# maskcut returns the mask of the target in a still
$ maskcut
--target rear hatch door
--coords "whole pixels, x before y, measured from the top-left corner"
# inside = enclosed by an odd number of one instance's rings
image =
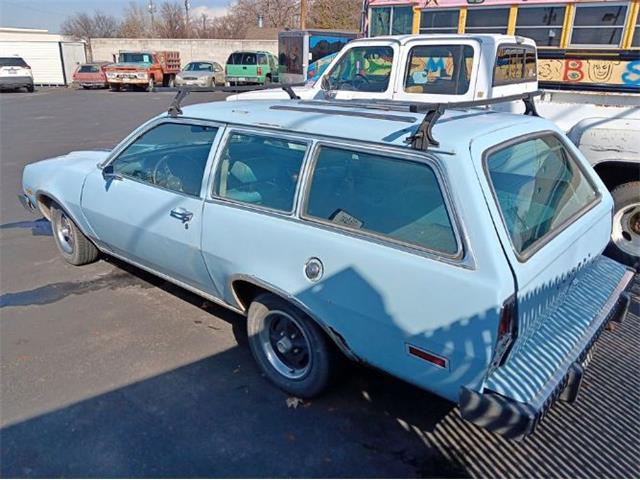
[[[531,133],[531,126],[526,123],[508,128],[509,140],[496,146],[495,136],[489,135],[474,140],[471,148],[477,173],[503,250],[510,264],[517,287],[517,336],[506,362],[487,378],[486,387],[522,402],[528,402],[559,369],[576,346],[584,339],[595,316],[601,311],[627,271],[622,265],[600,256],[610,237],[612,200],[605,187],[579,151],[561,134],[551,131]]]
[[[236,52],[230,55],[227,65],[227,76],[242,82],[244,79],[257,77],[257,53],[249,52]]]
[[[4,57],[0,59],[0,75],[4,77],[32,77],[31,70],[23,59],[18,57]]]

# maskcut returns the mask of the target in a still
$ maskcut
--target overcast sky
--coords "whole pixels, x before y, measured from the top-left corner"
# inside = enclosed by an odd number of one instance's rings
[[[96,10],[119,17],[131,0],[0,0],[0,27],[9,27],[39,28],[48,30],[57,34],[61,22],[68,16],[78,12],[92,12]],[[205,12],[209,17],[223,14],[230,0],[190,0],[192,12],[195,18]],[[145,8],[149,0],[133,0]],[[157,6],[163,0],[154,0]],[[184,1],[178,0],[181,5]]]

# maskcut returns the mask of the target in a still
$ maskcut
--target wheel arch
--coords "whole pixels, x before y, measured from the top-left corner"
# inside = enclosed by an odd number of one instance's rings
[[[593,167],[594,169],[609,191],[622,184],[635,181],[640,181],[638,174],[640,167],[640,160],[637,162],[633,162],[615,159],[608,159],[597,163]]]
[[[78,220],[75,215],[72,214],[70,209],[65,206],[56,196],[46,191],[38,190],[35,195],[37,208],[48,221],[52,222],[52,214],[51,210],[54,205],[61,209],[67,217],[71,219],[84,236],[88,238],[95,246],[95,242],[83,227],[83,223]]]
[[[277,296],[290,303],[304,313],[318,325],[339,349],[349,358],[356,361],[361,361],[349,347],[342,335],[315,315],[303,302],[279,288],[249,275],[234,275],[231,279],[229,284],[235,305],[239,309],[246,315],[252,301],[260,294],[267,293]]]

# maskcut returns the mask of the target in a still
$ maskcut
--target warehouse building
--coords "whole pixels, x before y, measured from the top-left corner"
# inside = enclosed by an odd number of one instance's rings
[[[35,85],[47,85],[64,86],[72,83],[72,75],[78,64],[86,62],[85,42],[77,41],[63,35],[51,34],[47,30],[14,28],[0,28],[0,56],[12,56],[17,55],[23,58],[31,68]]]

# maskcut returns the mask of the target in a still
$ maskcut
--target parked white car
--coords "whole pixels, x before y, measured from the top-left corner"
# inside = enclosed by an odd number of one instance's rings
[[[33,92],[34,88],[33,77],[31,67],[27,64],[23,58],[16,55],[17,56],[0,57],[0,89],[5,90],[15,90],[20,88],[24,88],[29,92]]]

